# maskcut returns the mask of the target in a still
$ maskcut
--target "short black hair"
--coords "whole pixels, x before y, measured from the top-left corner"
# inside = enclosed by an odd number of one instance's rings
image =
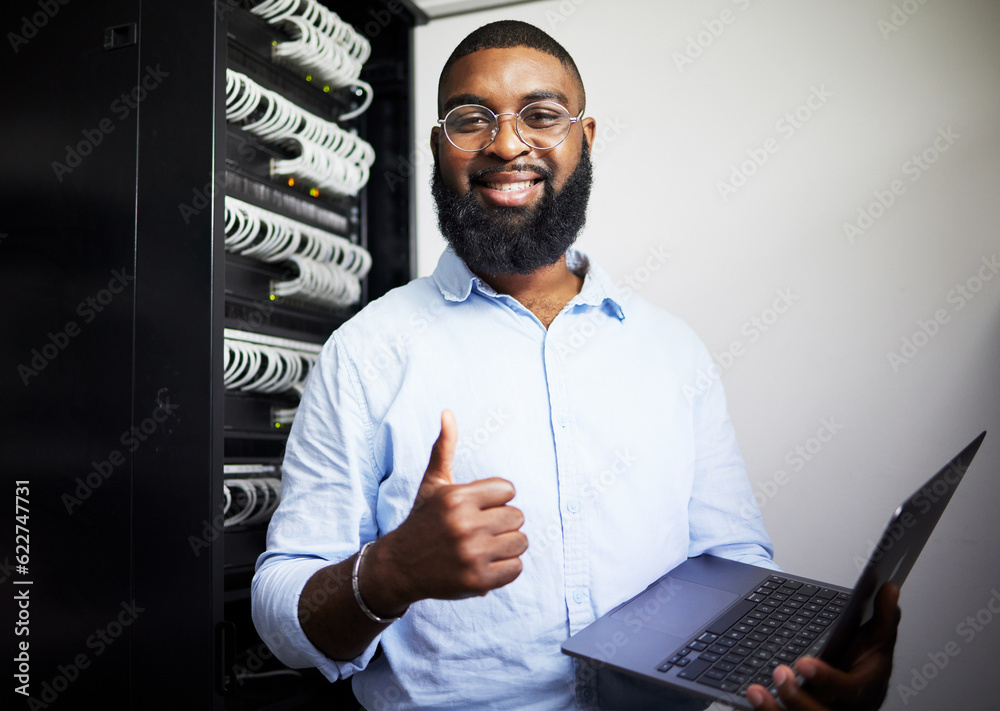
[[[439,102],[442,88],[453,66],[459,59],[478,51],[488,49],[501,49],[519,47],[527,47],[551,55],[560,61],[576,81],[584,104],[586,103],[585,91],[581,75],[573,59],[566,49],[548,34],[535,26],[524,22],[512,20],[501,20],[484,25],[471,33],[460,42],[446,62],[440,75],[438,87]]]

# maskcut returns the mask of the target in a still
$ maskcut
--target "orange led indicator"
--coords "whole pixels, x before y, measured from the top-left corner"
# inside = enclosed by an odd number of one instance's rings
[[[318,197],[320,191],[316,188],[312,188],[309,190],[309,194],[313,197]]]
[[[295,183],[294,178],[290,177],[287,182],[289,186],[294,186]]]

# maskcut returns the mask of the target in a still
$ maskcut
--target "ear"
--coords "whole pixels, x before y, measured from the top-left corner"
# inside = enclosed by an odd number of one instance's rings
[[[431,129],[430,144],[431,152],[436,163],[438,159],[438,147],[441,131],[441,127],[438,124]]]
[[[593,148],[594,141],[596,134],[596,120],[592,117],[585,117],[580,122],[589,148]]]

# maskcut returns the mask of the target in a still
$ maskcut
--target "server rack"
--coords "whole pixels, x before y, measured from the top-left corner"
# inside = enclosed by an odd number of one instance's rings
[[[349,708],[350,692],[321,683],[316,674],[287,675],[258,639],[249,618],[249,584],[253,561],[263,546],[265,525],[221,526],[226,466],[279,462],[286,434],[271,419],[272,407],[293,404],[288,398],[229,392],[223,386],[225,328],[319,343],[358,307],[330,312],[271,296],[270,287],[282,268],[225,253],[225,195],[238,197],[306,223],[344,234],[370,250],[374,264],[364,286],[361,304],[412,278],[413,184],[395,167],[412,156],[412,27],[427,18],[405,0],[324,3],[369,37],[373,51],[362,76],[375,88],[372,106],[351,124],[376,148],[369,186],[357,197],[314,197],[269,177],[267,165],[282,150],[250,138],[225,120],[226,67],[234,67],[332,119],[353,101],[347,92],[322,92],[269,58],[277,30],[247,11],[253,1],[20,0],[0,10],[8,46],[2,47],[0,134],[5,158],[0,164],[0,379],[4,414],[2,459],[9,502],[20,504],[30,549],[0,551],[0,608],[12,651],[25,641],[28,698],[8,688],[9,708]],[[28,595],[27,619],[16,597]]]

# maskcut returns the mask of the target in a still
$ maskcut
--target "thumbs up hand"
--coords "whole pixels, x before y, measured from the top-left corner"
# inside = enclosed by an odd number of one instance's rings
[[[485,594],[490,590],[504,586],[517,578],[523,568],[519,557],[527,548],[527,537],[519,530],[525,521],[521,511],[507,504],[516,495],[512,482],[499,478],[482,479],[466,484],[454,484],[453,465],[458,435],[454,414],[446,410],[442,413],[440,434],[434,445],[411,512],[401,525],[383,538],[384,552],[393,575],[381,578],[395,588],[397,601],[407,603],[426,598],[456,599]]]
[[[418,492],[415,507],[420,505],[442,487],[454,484],[453,473],[454,456],[457,444],[457,426],[452,411],[446,410],[442,412],[440,435],[432,447],[430,459]]]

